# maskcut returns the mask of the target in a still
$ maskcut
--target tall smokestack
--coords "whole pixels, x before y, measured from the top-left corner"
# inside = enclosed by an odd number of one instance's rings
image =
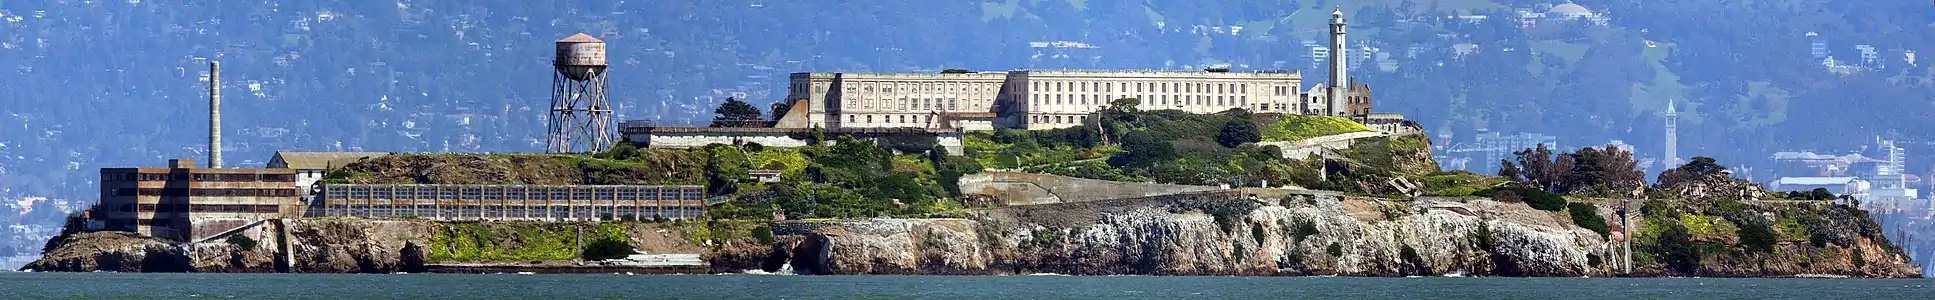
[[[210,61],[210,81],[209,85],[210,93],[209,160],[208,164],[210,168],[222,168],[221,116],[220,68],[218,61]]]

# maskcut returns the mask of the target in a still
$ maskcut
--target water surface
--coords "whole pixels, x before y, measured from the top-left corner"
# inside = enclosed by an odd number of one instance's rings
[[[1935,296],[1935,279],[1895,279],[1523,278],[1185,277],[1125,276],[1090,277],[1068,276],[782,276],[760,275],[466,275],[444,274],[371,275],[318,274],[132,274],[110,273],[0,273],[0,299],[445,299],[1003,299],[1175,299],[1179,298],[1276,299],[1288,298],[1361,299],[1895,299],[1929,299]]]

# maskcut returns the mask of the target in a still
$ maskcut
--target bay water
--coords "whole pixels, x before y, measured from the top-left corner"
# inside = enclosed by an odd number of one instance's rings
[[[0,299],[581,299],[1291,299],[1306,298],[1337,299],[1935,299],[1935,279],[1743,279],[1701,278],[1484,278],[1228,277],[1107,276],[786,276],[764,275],[617,275],[417,274],[378,275],[358,274],[202,274],[66,273],[0,273]]]

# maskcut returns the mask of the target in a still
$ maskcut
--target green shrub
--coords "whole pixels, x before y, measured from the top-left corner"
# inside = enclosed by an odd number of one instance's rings
[[[1665,230],[1659,236],[1653,252],[1672,269],[1686,275],[1698,275],[1699,263],[1703,256],[1701,249],[1692,241],[1687,229],[1678,222],[1666,222]]]
[[[760,226],[752,229],[752,235],[763,244],[768,244],[766,245],[774,244],[776,240],[771,228],[767,226]]]
[[[1343,254],[1341,245],[1337,242],[1333,242],[1326,248],[1326,252],[1333,257],[1339,257]]]
[[[225,241],[229,244],[234,245],[242,249],[255,249],[258,245],[258,241],[240,234],[235,234],[229,236]]]
[[[1600,234],[1603,237],[1609,237],[1609,227],[1605,219],[1598,215],[1596,211],[1596,206],[1590,204],[1573,202],[1569,204],[1568,208],[1572,221],[1579,226]]]
[[[1766,253],[1771,253],[1778,238],[1770,226],[1763,222],[1745,221],[1735,223],[1740,228],[1738,233],[1741,243],[1747,250]]]
[[[583,250],[582,258],[589,260],[602,260],[622,258],[638,253],[626,241],[612,237],[601,237],[587,244]]]
[[[1560,211],[1566,207],[1567,201],[1560,195],[1549,193],[1539,189],[1521,188],[1516,190],[1522,198],[1528,205],[1535,209],[1550,211]]]
[[[1320,233],[1314,222],[1309,220],[1301,220],[1295,223],[1297,224],[1293,233],[1295,241],[1299,243],[1309,236],[1318,234]]]

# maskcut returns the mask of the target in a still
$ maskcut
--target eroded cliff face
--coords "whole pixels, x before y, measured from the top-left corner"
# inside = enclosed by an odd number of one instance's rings
[[[1450,201],[1384,201],[1368,198],[1310,195],[1267,200],[1220,191],[1095,203],[1005,208],[983,211],[969,219],[882,219],[818,224],[796,239],[781,242],[774,252],[801,274],[1016,274],[1049,273],[1085,275],[1141,274],[1150,275],[1315,275],[1386,276],[1460,274],[1504,276],[1606,276],[1620,274],[1616,244],[1594,232],[1573,225],[1567,215],[1531,209],[1523,204],[1480,200]],[[1868,260],[1861,266],[1846,261],[1797,259],[1791,256],[1822,256],[1848,249],[1779,252],[1740,262],[1718,255],[1702,263],[1715,276],[1788,276],[1806,274],[1839,274],[1870,277],[1919,277],[1899,252],[1864,239],[1858,248]],[[1644,265],[1634,275],[1658,276],[1673,275]]]
[[[1605,268],[1591,265],[1588,256],[1606,256],[1606,242],[1593,232],[1555,222],[1553,214],[1482,201],[1472,204],[1500,211],[1467,216],[1464,203],[1445,203],[1438,209],[1364,199],[1318,196],[1263,201],[1226,193],[1206,193],[1126,200],[1105,205],[1080,205],[1013,208],[985,211],[971,219],[874,220],[823,225],[791,248],[794,269],[807,274],[1009,274],[1052,273],[1094,275],[1119,274],[1190,275],[1340,275],[1385,276],[1461,273],[1524,276],[1573,276],[1605,273]]]

